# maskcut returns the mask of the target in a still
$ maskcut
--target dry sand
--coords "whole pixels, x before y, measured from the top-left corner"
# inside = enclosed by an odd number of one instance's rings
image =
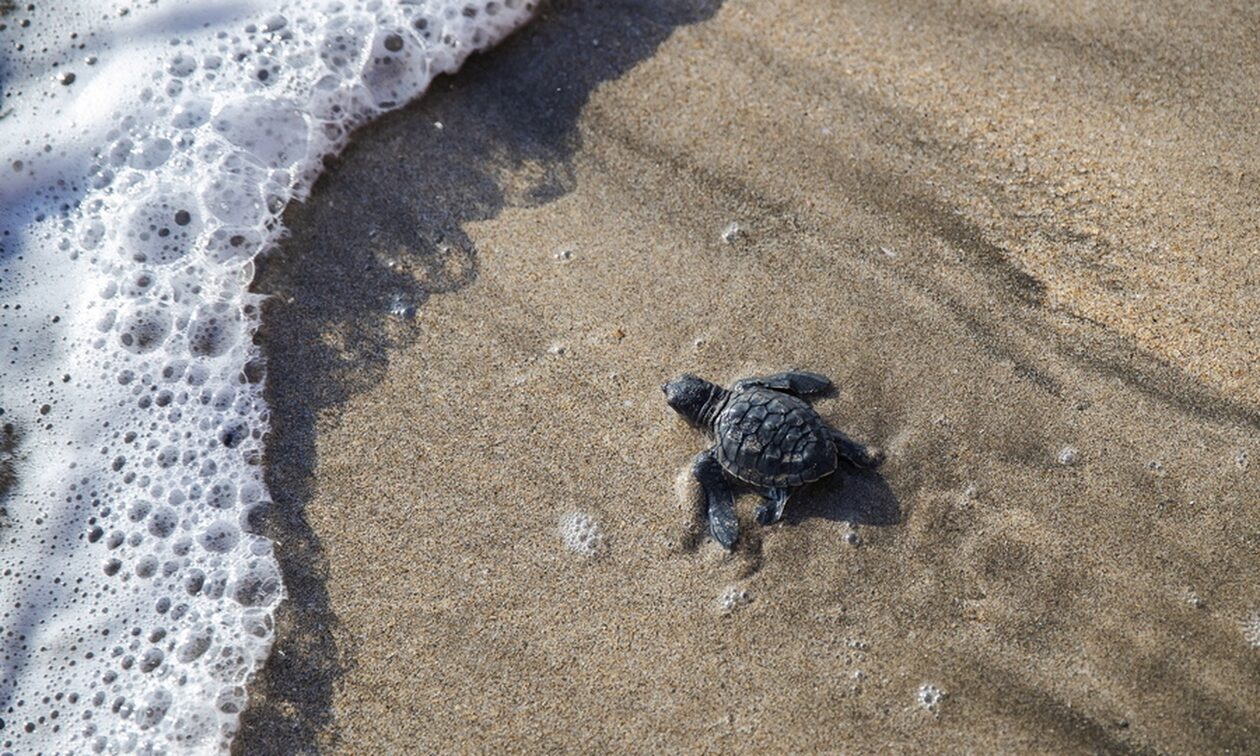
[[[832,751],[1255,752],[1260,741],[1260,377],[1258,372],[1260,53],[1254,4],[741,2],[695,7],[665,1],[615,4],[551,3],[535,24],[412,107],[369,127],[290,219],[293,238],[260,269],[257,290],[272,294],[263,331],[274,419],[267,469],[276,503],[270,523],[290,588],[273,658],[255,682],[237,749],[244,753],[313,751]],[[781,525],[759,528],[741,499],[745,538],[733,556],[695,540],[694,490],[680,474],[706,441],[667,409],[658,385],[684,370],[722,381],[797,365],[832,375],[841,391],[816,405],[840,429],[889,453],[877,475],[845,472],[799,493]],[[597,521],[605,542],[593,560],[567,549],[559,523],[577,511]],[[718,600],[732,586],[751,599],[724,613]],[[417,307],[414,319],[389,314],[392,305]],[[922,685],[945,694],[926,707]]]

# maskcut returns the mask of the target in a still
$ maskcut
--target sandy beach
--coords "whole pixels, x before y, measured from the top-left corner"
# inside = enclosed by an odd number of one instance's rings
[[[259,265],[254,291],[268,295],[262,333],[272,427],[265,463],[274,504],[263,530],[276,541],[288,591],[271,660],[253,681],[236,752],[1254,752],[1260,740],[1260,292],[1260,50],[1254,45],[1260,14],[1251,3],[684,3],[650,0],[614,3],[548,2],[532,24],[409,107],[366,127],[286,221],[292,236]],[[743,538],[731,555],[704,537],[688,462],[709,442],[665,405],[660,383],[689,370],[718,382],[799,367],[830,375],[839,391],[815,405],[828,422],[888,455],[876,473],[846,469],[797,493],[779,525],[758,526],[752,496],[739,500]],[[601,540],[591,556],[568,547],[561,525],[576,514],[596,523]]]

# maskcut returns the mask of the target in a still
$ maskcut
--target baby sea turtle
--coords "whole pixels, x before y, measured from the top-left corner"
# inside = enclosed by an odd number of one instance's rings
[[[881,456],[829,427],[803,397],[817,396],[832,388],[830,379],[811,372],[790,372],[751,378],[736,381],[729,390],[688,373],[661,386],[668,403],[677,413],[714,435],[715,445],[695,457],[691,471],[705,492],[711,536],[725,548],[730,549],[738,538],[738,525],[733,502],[733,489],[739,485],[757,490],[767,500],[757,508],[757,521],[765,526],[779,520],[792,489],[828,476],[836,470],[838,457],[860,468],[873,468],[881,462]]]

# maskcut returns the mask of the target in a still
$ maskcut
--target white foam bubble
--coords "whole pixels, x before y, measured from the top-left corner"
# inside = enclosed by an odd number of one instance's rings
[[[258,296],[248,292],[255,257],[277,242],[283,206],[308,192],[325,156],[342,148],[354,127],[419,95],[431,80],[521,25],[534,8],[529,0],[295,2],[160,0],[89,3],[57,0],[6,7],[0,18],[0,68],[4,73],[0,118],[0,347],[5,359],[0,390],[0,520],[5,545],[0,554],[0,752],[217,751],[229,745],[246,698],[246,684],[272,644],[272,614],[284,592],[269,540],[250,530],[250,514],[270,503],[260,467],[268,417],[261,384],[244,369],[257,355]]]
[[[751,603],[752,599],[747,590],[737,585],[733,585],[726,588],[718,599],[718,607],[720,612],[724,614],[729,614],[746,605]]]
[[[560,533],[567,547],[571,550],[588,558],[594,559],[602,556],[607,552],[608,546],[606,538],[600,525],[593,516],[583,512],[573,512],[562,517],[560,523]]]
[[[746,228],[736,221],[731,221],[723,227],[720,236],[724,243],[733,244],[748,237],[748,233]]]
[[[1058,463],[1065,466],[1073,466],[1079,463],[1081,459],[1081,454],[1079,450],[1071,446],[1064,446],[1059,451],[1056,456]]]
[[[1260,610],[1255,610],[1241,623],[1241,629],[1245,640],[1254,648],[1260,649]]]
[[[1197,609],[1204,609],[1208,606],[1207,601],[1191,588],[1185,588],[1177,592],[1177,597],[1181,600]]]
[[[948,694],[933,683],[924,683],[918,689],[916,693],[916,700],[921,707],[931,711],[935,711],[941,702]]]

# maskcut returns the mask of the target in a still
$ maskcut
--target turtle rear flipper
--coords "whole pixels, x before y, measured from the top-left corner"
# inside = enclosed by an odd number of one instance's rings
[[[767,376],[745,379],[737,382],[733,388],[737,391],[742,388],[750,386],[759,386],[789,393],[803,397],[808,397],[824,393],[832,389],[832,383],[830,379],[820,374],[804,371],[790,371]]]
[[[790,493],[787,488],[770,488],[765,497],[765,503],[759,506],[756,511],[758,522],[763,525],[770,525],[780,520]]]
[[[835,444],[838,456],[856,467],[863,469],[873,469],[879,466],[884,460],[884,454],[875,447],[864,446],[853,441],[838,430],[831,429],[832,437]]]
[[[706,500],[710,533],[714,539],[726,549],[730,550],[738,539],[739,530],[731,487],[713,449],[709,449],[697,456],[693,463],[692,471],[693,475],[703,488]]]

